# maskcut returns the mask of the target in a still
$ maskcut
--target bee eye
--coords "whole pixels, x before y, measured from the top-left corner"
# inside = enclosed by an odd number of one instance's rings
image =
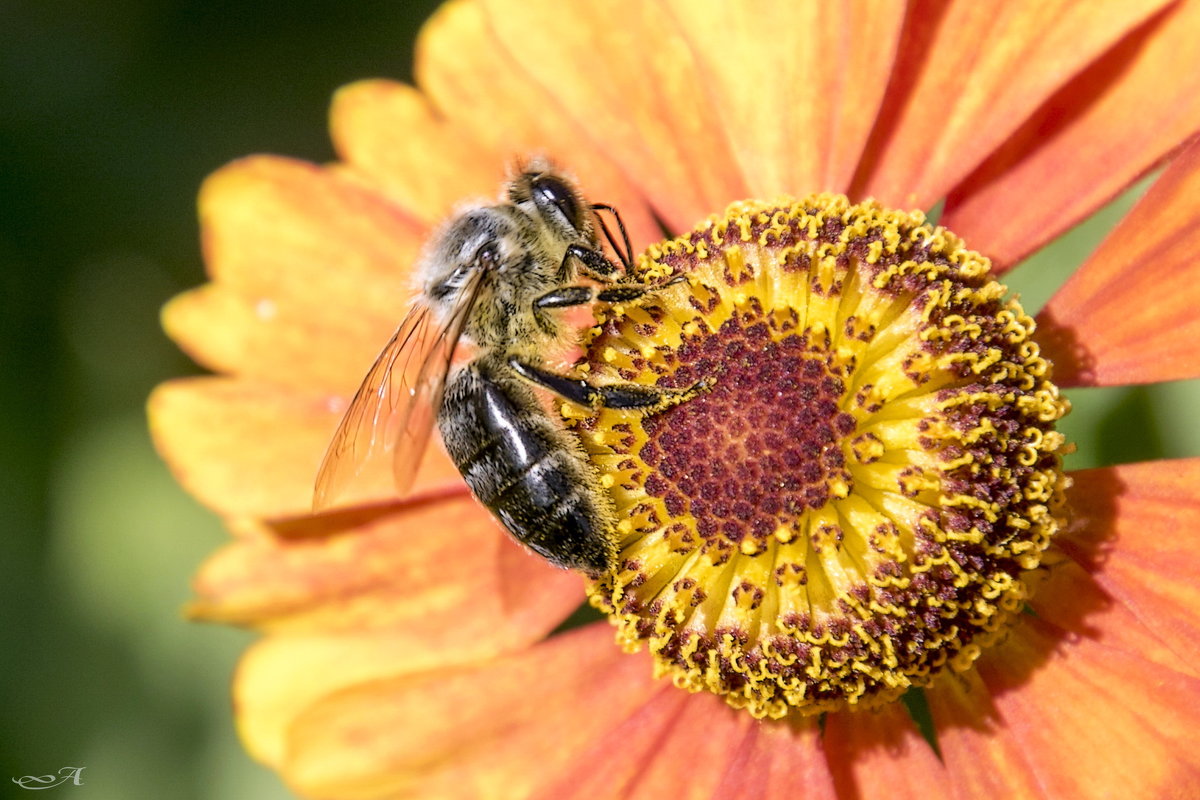
[[[558,177],[551,175],[541,175],[534,179],[531,186],[533,198],[537,206],[544,209],[549,206],[556,208],[572,226],[578,228],[579,208],[574,192]]]

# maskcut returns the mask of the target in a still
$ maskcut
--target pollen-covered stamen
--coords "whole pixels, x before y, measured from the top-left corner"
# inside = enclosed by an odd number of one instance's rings
[[[688,689],[713,691],[760,717],[877,704],[928,681],[944,665],[964,669],[1022,607],[1030,577],[1058,524],[1064,482],[1058,463],[1063,441],[1052,426],[1067,411],[1030,336],[1034,324],[988,275],[988,263],[943,229],[924,226],[922,217],[824,195],[795,202],[736,204],[692,233],[652,249],[637,262],[638,281],[685,275],[644,305],[619,310],[588,342],[588,368],[598,378],[674,387],[707,386],[694,398],[649,417],[625,410],[569,411],[618,508],[620,569],[591,586],[592,602],[612,616],[626,647],[649,645],[660,671]]]

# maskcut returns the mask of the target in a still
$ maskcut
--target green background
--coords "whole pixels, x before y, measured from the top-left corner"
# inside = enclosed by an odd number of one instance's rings
[[[50,789],[57,797],[194,799],[287,797],[277,779],[243,755],[234,735],[228,699],[229,676],[248,633],[182,621],[190,572],[226,538],[218,522],[178,489],[150,447],[142,408],[147,393],[160,380],[196,371],[159,332],[158,309],[171,295],[202,282],[194,202],[203,176],[235,157],[264,150],[325,162],[333,157],[325,129],[329,97],[338,86],[362,77],[409,77],[414,31],[434,2],[333,4],[302,0],[286,6],[230,2],[0,2],[0,380],[0,796],[30,797],[10,779],[82,765],[84,786]],[[1200,405],[1200,382],[1146,388],[1071,392],[1076,409],[1063,426],[1081,449],[1068,463],[1075,467],[1200,453],[1195,409]],[[1019,269],[1009,282],[1035,310],[1127,209],[1132,193]]]

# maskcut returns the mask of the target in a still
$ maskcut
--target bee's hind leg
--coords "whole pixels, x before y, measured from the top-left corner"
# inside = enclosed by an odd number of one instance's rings
[[[566,377],[513,357],[507,363],[518,375],[571,401],[588,407],[638,410],[648,415],[661,412],[673,406],[691,399],[712,386],[712,379],[704,379],[689,387],[680,389],[649,386],[631,383],[593,385],[582,379]]]

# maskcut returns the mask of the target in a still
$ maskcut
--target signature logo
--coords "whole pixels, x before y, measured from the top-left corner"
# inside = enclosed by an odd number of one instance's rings
[[[63,767],[55,774],[39,776],[26,776],[19,778],[12,778],[13,782],[24,789],[37,790],[53,788],[69,781],[78,786],[83,784],[81,775],[85,767]]]

